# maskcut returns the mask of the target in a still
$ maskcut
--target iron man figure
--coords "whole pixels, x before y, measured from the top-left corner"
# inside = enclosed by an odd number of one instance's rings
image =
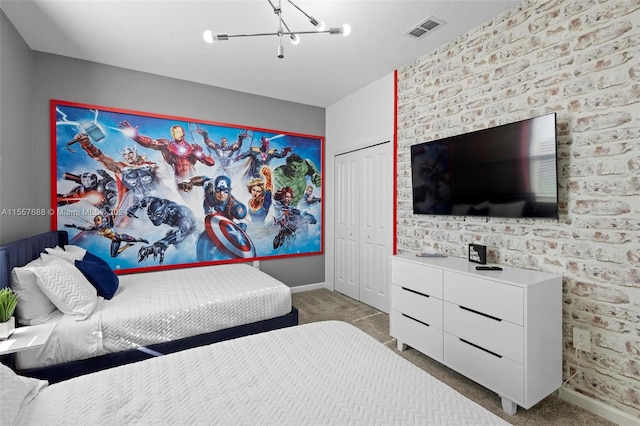
[[[119,125],[132,140],[144,147],[160,151],[164,159],[173,169],[176,182],[180,182],[195,176],[195,163],[200,162],[208,166],[215,166],[215,160],[204,152],[202,147],[197,144],[191,144],[184,140],[185,132],[183,126],[175,125],[171,127],[171,133],[173,140],[163,139],[153,140],[150,137],[138,134],[138,126],[134,127],[126,121],[122,121]]]

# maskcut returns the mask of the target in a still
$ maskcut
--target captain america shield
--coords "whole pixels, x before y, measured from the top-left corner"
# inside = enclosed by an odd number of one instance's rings
[[[226,217],[219,214],[208,214],[204,220],[206,232],[211,240],[220,251],[231,258],[251,258],[256,256],[256,252],[255,247],[249,236],[236,224],[231,220]]]

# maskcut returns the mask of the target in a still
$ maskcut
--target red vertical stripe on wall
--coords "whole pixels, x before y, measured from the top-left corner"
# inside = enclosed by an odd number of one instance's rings
[[[393,255],[397,254],[397,171],[398,147],[397,143],[398,115],[398,72],[396,69],[394,72],[394,120],[393,141],[394,145],[393,150],[394,150],[393,177],[393,249]]]

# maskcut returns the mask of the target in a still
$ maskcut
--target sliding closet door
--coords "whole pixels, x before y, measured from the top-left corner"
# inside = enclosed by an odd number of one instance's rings
[[[337,156],[335,160],[336,168],[336,209],[335,216],[336,226],[335,287],[337,291],[385,312],[389,312],[389,265],[392,252],[392,208],[393,181],[392,170],[392,144],[388,142]]]

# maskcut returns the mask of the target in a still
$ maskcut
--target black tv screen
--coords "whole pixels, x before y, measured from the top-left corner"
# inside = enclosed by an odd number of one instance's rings
[[[552,113],[538,117],[411,146],[411,158],[413,209],[414,214],[443,215],[481,216],[517,218],[558,218],[556,114]]]

